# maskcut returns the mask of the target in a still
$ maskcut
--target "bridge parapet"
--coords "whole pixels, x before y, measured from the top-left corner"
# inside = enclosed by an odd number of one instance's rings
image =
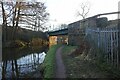
[[[52,31],[48,32],[48,35],[51,36],[63,35],[67,35],[68,33],[68,28],[64,28],[66,29],[56,30],[58,31]]]

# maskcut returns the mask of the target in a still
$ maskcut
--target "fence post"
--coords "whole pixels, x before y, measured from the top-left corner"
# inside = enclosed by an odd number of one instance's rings
[[[116,47],[116,37],[115,33],[116,35],[116,31],[117,30],[113,29],[114,33],[113,31],[113,59],[115,67],[116,67],[117,58],[116,55],[117,53],[115,49]]]
[[[119,41],[118,36],[119,32],[117,30],[116,34],[117,46],[117,66],[119,69],[119,53],[118,55],[119,52],[119,48],[118,50],[119,46]]]
[[[111,48],[110,46],[111,50],[111,54],[112,66],[113,64],[113,38],[112,33],[113,33],[111,28]]]
[[[94,42],[90,44],[95,48],[99,48],[98,49],[99,52],[102,47],[102,50],[105,54],[103,54],[103,57],[105,55],[106,57],[106,61],[107,63],[112,65],[116,67],[116,66],[119,67],[120,56],[119,52],[120,51],[116,49],[119,48],[120,44],[119,46],[119,37],[120,39],[119,35],[120,37],[118,29],[114,28],[116,29],[112,28],[108,28],[102,29],[99,28],[95,29],[90,29],[87,31],[88,35],[89,33],[91,37],[89,39],[90,43],[91,41],[95,41]],[[97,58],[99,55],[100,54],[97,55],[96,53]],[[95,47],[96,46],[98,47]]]
[[[111,39],[110,32],[108,32],[108,44],[107,42],[108,48],[108,60],[110,64],[110,57],[111,53],[110,50],[111,44],[110,43]],[[111,31],[109,29],[106,30]]]
[[[100,46],[100,32],[99,28],[97,28],[98,36],[98,44],[97,42],[98,45],[98,49]]]
[[[107,44],[106,46],[107,42],[106,33],[107,33],[105,28],[104,33],[104,51],[106,60],[108,63],[107,54]]]

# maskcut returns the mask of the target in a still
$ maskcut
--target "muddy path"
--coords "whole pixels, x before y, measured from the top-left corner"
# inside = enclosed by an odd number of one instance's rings
[[[65,48],[63,46],[59,48],[58,49],[56,52],[56,73],[55,71],[56,75],[55,73],[55,78],[66,78],[66,71],[62,58],[61,54],[62,52],[62,48]]]

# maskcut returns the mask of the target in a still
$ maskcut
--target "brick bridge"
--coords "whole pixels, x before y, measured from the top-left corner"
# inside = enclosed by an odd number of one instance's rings
[[[48,32],[49,38],[49,44],[50,46],[55,44],[59,44],[57,43],[62,44],[68,44],[68,28],[63,29],[54,31],[52,31]]]
[[[112,13],[108,13],[100,14],[87,18],[83,20],[76,21],[72,23],[68,24],[68,28],[63,29],[54,31],[47,32],[49,36],[49,44],[51,45],[59,43],[63,43],[67,44],[69,43],[71,45],[80,45],[81,41],[82,37],[83,38],[85,34],[84,30],[85,32],[85,29],[90,28],[104,28],[109,25],[116,25],[118,22],[118,20],[113,20],[109,21],[107,17],[99,17],[105,15],[116,14],[120,13],[120,12],[110,12]]]

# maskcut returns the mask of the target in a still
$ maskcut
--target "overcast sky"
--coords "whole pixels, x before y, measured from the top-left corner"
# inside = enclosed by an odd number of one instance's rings
[[[80,4],[86,2],[90,3],[90,11],[88,15],[88,17],[93,16],[97,14],[103,13],[114,12],[118,11],[118,3],[120,0],[34,0],[37,1],[42,1],[46,3],[47,9],[47,11],[50,13],[49,24],[47,24],[52,26],[55,25],[55,26],[61,24],[68,24],[76,21],[82,19],[81,17],[76,16],[77,11],[80,9]],[[117,15],[113,15],[115,16],[111,16],[111,19],[115,17],[116,19],[117,17]],[[34,1],[32,0],[27,0],[30,1]]]
[[[51,20],[50,24],[56,24],[67,23],[67,24],[75,21],[79,19],[83,19],[81,17],[77,17],[76,14],[79,9],[81,3],[84,2],[89,2],[91,6],[90,11],[88,15],[88,17],[92,16],[97,14],[110,12],[114,12],[118,11],[118,3],[120,0],[43,0],[46,4],[48,12],[50,13],[50,20]]]

